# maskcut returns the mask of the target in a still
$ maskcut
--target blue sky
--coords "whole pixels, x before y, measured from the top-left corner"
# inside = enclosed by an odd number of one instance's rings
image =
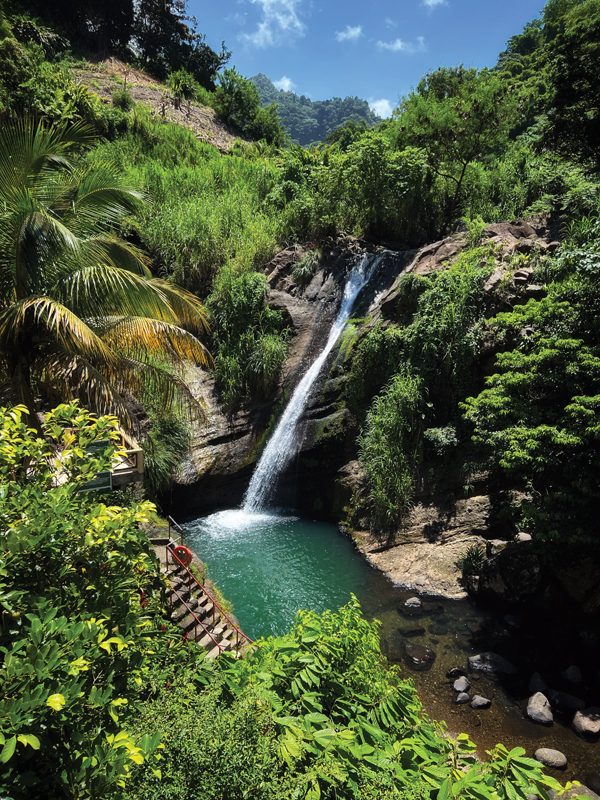
[[[223,39],[233,54],[231,62],[247,78],[262,71],[280,88],[289,89],[315,100],[351,96],[365,98],[376,112],[386,117],[397,103],[398,97],[409,92],[426,72],[441,65],[454,66],[460,63],[479,68],[493,65],[509,37],[521,31],[525,23],[539,16],[543,5],[543,0],[505,0],[501,3],[484,0],[373,0],[369,3],[347,0],[343,3],[332,0],[221,0],[211,3],[189,0],[189,12],[198,18],[199,30],[206,34],[206,42],[217,51]]]

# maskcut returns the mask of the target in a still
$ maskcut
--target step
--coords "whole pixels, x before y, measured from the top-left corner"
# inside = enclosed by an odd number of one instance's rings
[[[220,654],[221,653],[221,649],[217,646],[216,646],[206,654],[208,659],[213,659],[217,658]]]
[[[199,635],[202,630],[201,626],[197,622],[196,618],[191,614],[189,614],[179,621],[180,627],[185,631],[193,631],[193,629],[197,627],[197,632]]]
[[[204,633],[204,634],[201,638],[197,640],[197,643],[207,651],[215,646],[214,640],[208,634]]]

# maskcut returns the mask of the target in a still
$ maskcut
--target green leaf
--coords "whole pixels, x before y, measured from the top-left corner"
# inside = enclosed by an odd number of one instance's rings
[[[62,694],[53,694],[47,699],[46,704],[56,711],[59,711],[63,709],[66,703],[65,698]]]
[[[35,735],[31,734],[18,734],[18,741],[24,744],[31,746],[35,750],[40,750],[40,741]]]
[[[0,754],[0,763],[7,763],[15,752],[16,745],[18,737],[14,736],[7,740]]]

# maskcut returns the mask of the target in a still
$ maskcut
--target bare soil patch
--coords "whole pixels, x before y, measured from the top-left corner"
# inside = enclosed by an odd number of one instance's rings
[[[136,103],[140,102],[150,107],[153,113],[167,121],[189,128],[199,140],[214,145],[221,153],[228,153],[232,148],[238,136],[235,130],[225,125],[214,110],[210,107],[184,102],[180,108],[176,108],[173,97],[168,87],[152,78],[141,70],[128,66],[114,57],[96,59],[88,63],[86,67],[73,70],[76,79],[90,88],[104,104],[110,104],[115,90],[126,86]]]

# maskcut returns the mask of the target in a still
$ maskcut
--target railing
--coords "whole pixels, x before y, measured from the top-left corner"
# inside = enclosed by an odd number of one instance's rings
[[[180,534],[180,544],[183,545],[183,534],[184,532],[181,526],[169,515],[167,518],[169,526],[169,543],[172,539],[171,533],[171,529],[172,525]]]
[[[214,644],[218,648],[220,652],[224,652],[225,648],[218,642],[209,629],[205,626],[200,618],[195,614],[194,610],[190,607],[177,590],[171,587],[171,604],[172,602],[172,595],[176,594],[182,604],[187,610],[194,620],[194,640],[198,641],[198,624],[206,635],[207,634]],[[213,623],[214,621],[214,608],[213,610]]]
[[[215,616],[215,608],[219,611],[222,620],[226,620],[236,634],[235,647],[237,652],[241,643],[245,642],[252,645],[253,641],[247,635],[242,632],[216,600],[196,578],[185,563],[175,555],[174,550],[177,544],[171,537],[171,526],[173,525],[180,534],[180,539],[179,544],[183,544],[183,530],[179,524],[170,516],[168,517],[169,527],[169,541],[165,548],[165,560],[167,573],[169,569],[169,554],[171,557],[172,563],[183,569],[186,573],[188,590],[194,584],[200,588],[201,592],[207,596],[212,605],[212,621],[214,626]],[[192,614],[196,618],[192,611],[183,600],[177,591],[172,589]],[[204,629],[204,625],[198,620]]]

